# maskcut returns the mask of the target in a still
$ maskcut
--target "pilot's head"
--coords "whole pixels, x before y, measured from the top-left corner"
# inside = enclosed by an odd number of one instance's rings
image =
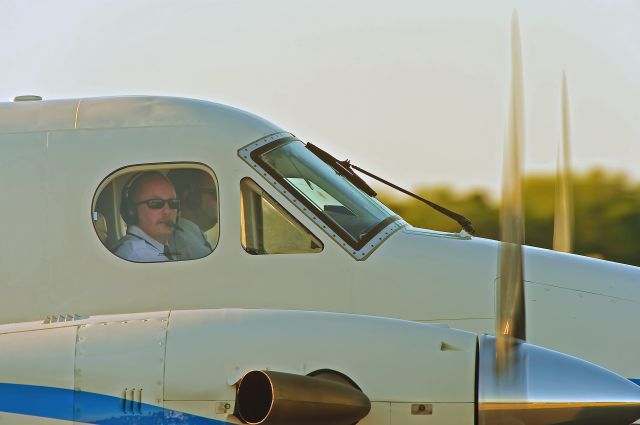
[[[123,210],[123,217],[128,224],[135,224],[149,236],[162,244],[166,244],[173,232],[180,204],[176,198],[176,194],[172,183],[161,173],[153,171],[148,171],[134,177],[124,190],[127,193],[123,193],[124,203],[130,210],[127,218]]]
[[[176,189],[177,195],[181,202],[181,217],[188,219],[198,225],[200,229],[204,232],[212,228],[218,222],[218,206],[216,186],[214,181],[210,174],[203,170],[197,169],[173,169],[167,174]]]

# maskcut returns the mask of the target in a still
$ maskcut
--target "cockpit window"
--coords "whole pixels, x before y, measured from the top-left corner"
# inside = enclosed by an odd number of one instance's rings
[[[215,249],[219,232],[218,219],[219,215],[217,183],[211,170],[202,164],[150,164],[127,167],[117,171],[106,177],[96,192],[92,207],[92,221],[99,240],[115,255],[128,261],[147,263],[198,259],[207,256]]]
[[[252,152],[251,158],[273,176],[281,184],[290,191],[305,207],[313,210],[319,218],[343,239],[348,242],[356,249],[360,249],[372,237],[392,222],[400,218],[378,201],[362,191],[307,149],[302,142],[292,138],[285,138],[266,145]]]
[[[322,251],[323,247],[322,242],[280,205],[250,178],[243,178],[240,185],[241,195],[241,243],[246,252],[254,255],[275,254],[314,253]]]

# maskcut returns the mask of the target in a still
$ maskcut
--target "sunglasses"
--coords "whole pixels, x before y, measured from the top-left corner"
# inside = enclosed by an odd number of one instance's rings
[[[166,202],[170,209],[180,209],[180,199],[166,199],[168,200],[160,199],[150,199],[142,201],[136,203],[136,205],[146,204],[148,208],[153,209],[162,209]]]

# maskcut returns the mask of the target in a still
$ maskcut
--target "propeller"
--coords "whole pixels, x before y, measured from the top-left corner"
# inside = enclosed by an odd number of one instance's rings
[[[482,334],[478,339],[478,399],[477,416],[479,425],[621,425],[627,425],[640,417],[640,387],[625,378],[586,361],[527,343],[523,269],[524,220],[521,187],[521,157],[524,138],[524,94],[519,25],[517,15],[514,10],[511,29],[511,90],[508,126],[505,149],[502,197],[500,258],[497,284],[496,321],[495,337]],[[563,162],[564,183],[568,189],[568,111],[565,79],[563,83],[563,121],[564,125]],[[566,225],[559,226],[558,231],[571,227]],[[561,199],[567,200],[569,196],[564,194]]]
[[[503,170],[502,203],[500,221],[501,240],[499,269],[500,277],[497,282],[496,341],[496,373],[501,374],[513,367],[513,350],[518,340],[526,340],[522,244],[524,243],[524,222],[521,186],[521,156],[524,139],[524,101],[523,76],[519,26],[517,12],[512,14],[511,37],[511,87],[510,106],[505,148]]]
[[[567,80],[566,75],[563,71],[562,78],[561,107],[562,113],[562,139],[558,151],[556,180],[553,246],[553,250],[564,252],[572,252],[573,238],[573,205],[572,176],[570,164],[570,119]]]

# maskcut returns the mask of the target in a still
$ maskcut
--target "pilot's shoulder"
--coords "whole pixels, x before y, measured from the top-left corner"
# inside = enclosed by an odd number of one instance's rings
[[[116,255],[122,258],[133,261],[140,261],[144,262],[153,261],[164,261],[163,253],[147,242],[145,240],[128,235],[126,235],[120,239],[116,245],[112,250]]]
[[[116,253],[119,253],[128,250],[138,248],[142,248],[148,245],[145,241],[139,238],[134,237],[130,235],[126,235],[119,239],[115,246],[111,250]]]

